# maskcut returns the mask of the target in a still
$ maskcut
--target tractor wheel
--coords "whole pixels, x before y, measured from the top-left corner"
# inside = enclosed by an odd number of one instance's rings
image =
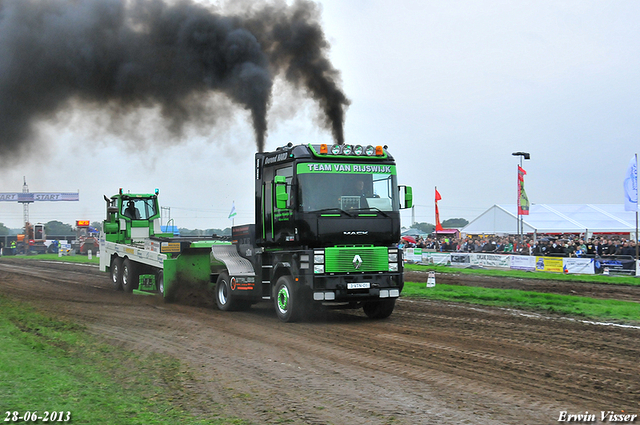
[[[132,292],[134,288],[136,290],[138,285],[136,281],[138,277],[137,268],[135,263],[129,259],[125,258],[122,264],[122,287],[125,292]]]
[[[392,313],[394,309],[395,305],[396,298],[384,299],[386,300],[366,302],[363,305],[363,311],[369,318],[374,319],[383,319],[389,317]]]
[[[122,290],[122,259],[116,256],[112,258],[110,269],[110,273],[112,285],[115,290]]]
[[[279,278],[276,283],[274,301],[277,317],[284,322],[294,322],[300,319],[302,315],[304,304],[299,298],[299,294],[295,289],[291,276],[285,275]]]

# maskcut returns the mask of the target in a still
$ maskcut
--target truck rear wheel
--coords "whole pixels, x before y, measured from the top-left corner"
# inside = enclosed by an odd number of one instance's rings
[[[394,309],[395,305],[396,298],[391,298],[377,301],[364,302],[363,307],[364,312],[370,319],[383,319],[389,317],[392,313]]]
[[[164,296],[164,287],[163,272],[162,270],[158,270],[156,274],[156,286],[157,290],[160,295]]]
[[[284,275],[279,278],[276,283],[274,300],[276,313],[279,319],[285,322],[295,322],[301,318],[304,303],[299,300],[299,295],[295,290],[292,279],[289,275]]]
[[[230,278],[227,272],[222,272],[218,277],[216,283],[215,289],[215,293],[216,303],[219,309],[223,311],[230,311],[235,309],[236,305],[236,301],[232,293],[230,283]]]
[[[136,281],[137,277],[137,273],[136,264],[128,258],[125,258],[122,264],[122,287],[125,292],[131,292],[138,287]]]
[[[115,290],[122,290],[122,261],[118,256],[114,256],[111,261],[110,269],[110,273],[112,285]]]

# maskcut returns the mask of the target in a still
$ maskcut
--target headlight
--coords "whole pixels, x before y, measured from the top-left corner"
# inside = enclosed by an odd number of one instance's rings
[[[391,263],[395,262],[396,264],[398,261],[398,254],[396,253],[389,253],[388,256],[388,261]]]
[[[314,263],[317,264],[324,264],[324,254],[314,254]]]
[[[361,145],[357,145],[354,147],[354,151],[355,155],[362,155],[364,150],[362,146]]]
[[[321,265],[316,264],[315,266],[314,264],[314,273],[324,273],[324,264],[319,264]]]
[[[342,152],[345,155],[351,155],[352,151],[352,146],[350,145],[343,145]]]
[[[398,263],[389,263],[389,271],[392,272],[397,272],[398,270]]]
[[[334,155],[336,155],[340,154],[341,150],[341,146],[336,144],[334,144],[331,148],[331,153]]]
[[[371,145],[368,145],[365,149],[365,153],[367,156],[371,156],[375,155],[376,151],[375,147]]]

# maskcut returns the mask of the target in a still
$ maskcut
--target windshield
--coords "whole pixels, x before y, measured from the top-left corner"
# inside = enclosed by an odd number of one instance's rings
[[[157,214],[157,210],[155,204],[154,199],[150,198],[131,198],[129,199],[123,199],[121,214],[132,219],[140,219],[145,220]]]
[[[305,163],[298,165],[298,204],[301,211],[309,212],[313,211],[337,209],[347,211],[351,210],[398,211],[397,192],[395,170],[395,166],[372,166],[356,164],[321,164]]]

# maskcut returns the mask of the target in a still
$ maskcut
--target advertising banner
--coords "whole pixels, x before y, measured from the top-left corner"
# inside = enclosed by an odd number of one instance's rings
[[[422,248],[407,248],[404,253],[404,259],[408,262],[412,262],[416,263],[422,261]]]
[[[470,266],[470,254],[466,253],[452,253],[451,256],[451,265],[455,267],[466,267]]]
[[[486,267],[491,267],[510,268],[511,260],[512,255],[486,254],[477,254],[473,253],[475,254],[470,254],[470,265]]]
[[[525,170],[519,166],[518,167],[518,215],[529,215],[530,204],[524,188],[524,175],[527,174]]]
[[[511,258],[511,268],[520,270],[533,271],[535,270],[536,258],[532,256],[513,255]]]
[[[535,271],[541,271],[550,272],[563,273],[563,268],[564,266],[562,257],[536,257],[536,264]]]
[[[607,259],[550,257],[543,257],[512,255],[467,253],[459,252],[448,253],[430,252],[416,248],[408,248],[404,254],[407,261],[431,265],[449,265],[455,267],[466,267],[473,266],[514,269],[521,270],[573,274],[590,274],[603,273],[605,269],[612,273],[625,273],[632,274],[636,270],[636,275],[640,275],[640,261]]]
[[[595,274],[594,259],[586,258],[563,258],[563,269],[565,273],[572,274]]]
[[[451,265],[451,254],[447,253],[427,252],[423,251],[422,256],[422,263],[424,264],[447,265]]]
[[[634,269],[635,265],[635,260],[624,260],[610,259],[600,258],[595,260],[595,273],[603,273],[607,269],[611,272],[620,272],[624,273],[627,272],[631,273]]]
[[[71,193],[64,192],[54,193],[32,192],[20,192],[18,193],[0,193],[0,201],[9,201],[27,203],[31,203],[37,201],[79,201],[79,192]]]

